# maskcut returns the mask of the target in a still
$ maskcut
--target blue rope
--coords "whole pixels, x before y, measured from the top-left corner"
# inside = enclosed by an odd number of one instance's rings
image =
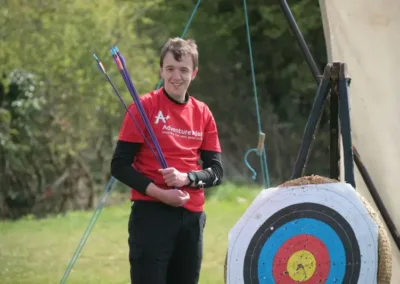
[[[250,33],[250,29],[248,21],[247,2],[246,0],[243,0],[244,8],[244,13],[246,26],[248,46],[249,50],[250,63],[251,65],[252,79],[254,94],[255,105],[257,114],[258,131],[261,136],[262,134],[262,128],[261,123],[260,112],[258,102],[258,97],[256,83],[253,59],[251,41]],[[256,174],[254,170],[247,161],[247,157],[250,152],[256,152],[260,157],[260,161],[263,174],[264,184],[266,188],[270,187],[269,175],[268,170],[266,153],[264,144],[262,145],[262,149],[261,153],[258,149],[252,149],[246,153],[245,158],[245,163],[248,168],[254,173],[253,178],[254,179],[256,178]]]
[[[75,251],[73,256],[60,282],[61,283],[65,283],[70,273],[80,254],[90,234],[100,214],[104,205],[106,204],[107,200],[110,195],[116,184],[115,181],[117,180],[113,177],[112,177],[106,187],[94,213],[82,237],[78,246]]]
[[[184,37],[186,34],[191,23],[198,8],[201,1],[202,0],[198,0],[197,4],[196,4],[190,17],[183,32],[181,36],[181,38],[185,38]]]
[[[198,8],[200,4],[201,0],[198,0],[198,1],[193,10],[191,16],[190,16],[188,21],[180,38],[184,38],[188,31],[188,29],[191,23]],[[159,89],[163,83],[163,79],[160,79],[158,84],[156,88],[154,89]]]
[[[109,197],[117,182],[118,182],[113,176],[109,181],[93,215],[84,233],[78,246],[75,251],[73,256],[60,282],[61,284],[66,283],[68,277],[80,254],[99,216],[104,205],[106,204]],[[197,4],[195,6],[191,15],[181,36],[182,39],[185,36],[192,21],[201,1],[202,0],[198,0]],[[162,80],[161,78],[156,89],[160,88],[162,84]]]
[[[248,155],[252,152],[256,152],[257,153],[259,152],[258,149],[254,149],[256,148],[252,149],[251,149],[247,151],[244,157],[244,159],[246,166],[251,170],[253,174],[252,178],[255,179],[256,179],[257,174],[256,172],[251,166],[248,162],[247,159]]]

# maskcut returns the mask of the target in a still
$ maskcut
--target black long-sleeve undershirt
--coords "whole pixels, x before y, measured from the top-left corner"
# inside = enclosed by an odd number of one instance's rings
[[[135,156],[140,149],[141,145],[140,143],[134,143],[123,141],[118,141],[114,153],[111,164],[111,174],[119,181],[143,194],[145,194],[146,189],[151,182],[154,182],[151,179],[139,172],[132,166]],[[220,153],[211,151],[200,151],[200,157],[203,163],[202,164],[203,170],[193,172],[196,177],[196,183],[191,187],[198,188],[207,188],[221,184],[223,175],[223,171]]]

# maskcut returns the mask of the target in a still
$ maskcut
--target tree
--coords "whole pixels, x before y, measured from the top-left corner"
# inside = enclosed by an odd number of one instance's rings
[[[0,72],[3,76],[2,84],[4,88],[5,100],[0,111],[0,127],[5,130],[0,137],[1,146],[1,164],[3,215],[17,217],[27,212],[44,210],[39,201],[47,198],[42,204],[52,204],[46,211],[61,211],[67,208],[91,208],[95,191],[109,178],[109,166],[113,145],[124,110],[104,77],[99,71],[92,56],[93,51],[101,58],[128,104],[132,100],[126,90],[109,53],[109,48],[116,43],[127,59],[128,67],[138,92],[147,89],[154,85],[157,75],[152,64],[154,53],[147,47],[149,39],[142,36],[140,45],[132,26],[128,24],[131,20],[126,13],[140,3],[118,3],[114,1],[96,1],[95,4],[83,1],[28,1],[16,0],[0,8],[0,35],[3,40],[0,43]]]
[[[244,153],[257,145],[258,129],[248,43],[243,2],[239,1],[218,0],[201,2],[186,37],[194,38],[198,44],[200,55],[200,70],[191,90],[192,94],[205,101],[209,104],[216,117],[223,146],[224,165],[227,179],[249,182],[251,174],[243,162]],[[248,1],[247,6],[256,84],[262,128],[266,135],[266,146],[271,178],[274,184],[282,182],[290,177],[308,115],[316,92],[315,82],[292,34],[278,3],[274,1],[259,1]],[[154,48],[159,48],[169,37],[180,36],[196,1],[170,0],[147,10],[135,25],[139,34],[154,37]],[[318,1],[303,0],[291,5],[292,10],[316,60],[321,66],[326,64],[325,44]],[[327,173],[328,165],[325,153],[328,149],[327,136],[322,134],[317,137],[309,165],[309,172]],[[259,158],[255,155],[248,158],[250,162],[260,173]],[[326,127],[326,115],[321,122],[321,128]]]

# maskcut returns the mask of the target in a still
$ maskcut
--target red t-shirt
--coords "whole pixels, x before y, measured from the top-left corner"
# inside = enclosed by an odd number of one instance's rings
[[[182,172],[186,172],[203,169],[199,163],[200,155],[200,150],[204,150],[220,152],[221,150],[216,124],[213,115],[206,104],[192,97],[184,104],[179,104],[174,102],[164,93],[164,89],[161,88],[144,95],[140,97],[141,102],[158,141],[162,152],[169,167],[173,167]],[[120,131],[119,140],[143,144],[133,163],[134,168],[153,180],[158,187],[165,189],[169,189],[158,170],[161,166],[156,158],[143,138],[135,123],[127,112],[125,115],[122,126]],[[202,211],[205,201],[203,189],[197,189],[188,187],[180,188],[186,191],[190,194],[190,200],[183,206],[189,210],[194,211]],[[146,128],[135,104],[133,103],[128,108],[153,148],[156,155],[157,153],[155,149],[150,136]],[[131,200],[155,200],[154,198],[144,195],[131,188]]]

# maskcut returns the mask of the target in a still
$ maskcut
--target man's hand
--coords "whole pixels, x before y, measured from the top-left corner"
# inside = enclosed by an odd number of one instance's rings
[[[170,190],[165,190],[158,187],[152,183],[147,187],[146,192],[146,194],[161,201],[162,202],[171,206],[177,207],[182,206],[190,199],[190,195],[187,192],[179,190],[172,189]]]
[[[178,207],[182,206],[190,199],[190,195],[185,191],[183,191],[175,189],[170,189],[168,190],[163,190],[162,196],[161,200],[165,203],[171,206]]]
[[[163,169],[159,169],[160,174],[161,173],[166,184],[171,187],[177,187],[179,188],[188,185],[190,181],[189,180],[187,174],[185,173],[180,172],[174,168],[170,167],[170,168]]]

